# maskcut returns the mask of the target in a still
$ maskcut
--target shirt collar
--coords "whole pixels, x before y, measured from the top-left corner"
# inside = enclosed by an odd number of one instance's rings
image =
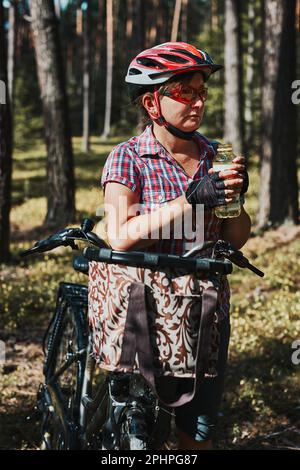
[[[145,155],[156,155],[162,152],[163,148],[163,147],[160,143],[155,137],[152,130],[152,125],[148,125],[140,136],[138,137],[136,145],[136,149],[139,156],[141,157]]]
[[[150,123],[145,129],[142,133],[137,139],[136,148],[138,155],[141,157],[145,155],[150,155],[154,156],[159,154],[165,156],[165,149],[155,137],[152,130],[152,126]],[[210,144],[205,137],[203,137],[200,133],[196,132],[194,138],[195,142],[196,142],[199,149],[199,161],[205,158],[213,157],[214,153],[213,149]]]

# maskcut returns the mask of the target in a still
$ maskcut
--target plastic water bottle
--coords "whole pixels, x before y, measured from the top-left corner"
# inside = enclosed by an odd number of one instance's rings
[[[235,157],[232,148],[232,144],[219,144],[217,149],[217,153],[213,161],[213,171],[221,171],[230,169],[232,165],[232,161]],[[231,218],[239,216],[241,212],[240,196],[238,194],[234,200],[230,203],[215,207],[214,209],[215,215],[219,218]]]

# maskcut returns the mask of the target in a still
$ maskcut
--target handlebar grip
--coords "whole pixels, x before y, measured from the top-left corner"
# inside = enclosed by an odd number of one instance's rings
[[[99,249],[90,247],[86,247],[83,251],[83,256],[89,260],[90,261],[98,261],[96,262],[103,261],[107,261],[107,263],[110,259],[111,261],[112,249],[107,248],[103,248]]]
[[[233,270],[233,267],[231,262],[227,260],[205,259],[198,258],[196,261],[197,263],[197,269],[203,271],[207,271],[215,273],[219,273],[224,275],[231,274]]]

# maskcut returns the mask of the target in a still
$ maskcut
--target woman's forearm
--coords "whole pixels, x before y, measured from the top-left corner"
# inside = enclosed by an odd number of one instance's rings
[[[249,238],[251,230],[251,220],[247,212],[246,212],[242,206],[241,214],[238,217],[225,219],[222,226],[221,233],[221,238],[231,243],[238,249],[244,246]]]
[[[149,213],[135,216],[132,217],[123,224],[121,226],[117,237],[113,237],[111,233],[108,234],[110,244],[114,249],[121,250],[138,249],[150,246],[158,240],[164,238],[170,237],[175,224],[182,224],[183,217],[191,213],[192,207],[187,201],[184,195],[183,195],[165,204],[160,208]]]
[[[146,248],[157,242],[157,240],[168,238],[168,234],[171,234],[175,223],[181,224],[183,217],[189,216],[192,210],[192,206],[187,202],[186,197],[183,195],[170,202],[165,204],[158,209],[146,214],[132,216],[117,229],[117,224],[112,227],[108,232],[108,239],[110,244],[113,249],[122,251],[125,250]],[[247,241],[249,237],[251,228],[251,221],[249,216],[245,211],[243,207],[240,216],[235,218],[229,218],[224,220],[220,234],[220,238],[230,242],[238,249],[242,247]],[[117,230],[117,236],[115,230]]]

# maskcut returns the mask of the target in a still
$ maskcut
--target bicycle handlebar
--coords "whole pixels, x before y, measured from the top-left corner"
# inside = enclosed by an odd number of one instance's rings
[[[232,263],[227,260],[220,260],[205,258],[193,258],[191,259],[176,255],[135,251],[125,252],[117,251],[107,248],[98,249],[87,247],[83,250],[84,257],[91,261],[99,261],[111,264],[120,264],[128,266],[148,268],[175,268],[184,270],[186,273],[199,271],[208,272],[212,274],[230,274],[232,271]]]
[[[87,241],[98,247],[107,247],[107,244],[94,233],[90,231],[85,231],[92,229],[94,225],[89,225],[86,221],[90,219],[84,219],[81,224],[81,228],[66,228],[52,235],[46,239],[36,242],[34,246],[20,253],[21,257],[36,253],[40,253],[50,251],[55,248],[61,246],[69,246],[73,249],[79,249],[75,243],[76,240],[80,240]]]
[[[232,271],[232,263],[242,268],[248,268],[258,276],[263,277],[264,273],[250,263],[241,251],[236,250],[234,246],[227,242],[222,240],[215,242],[209,241],[200,246],[194,248],[189,252],[182,256],[168,254],[134,251],[123,252],[110,249],[107,244],[92,231],[94,224],[90,219],[83,219],[80,227],[63,229],[44,240],[36,242],[34,246],[20,253],[21,256],[25,256],[35,253],[39,253],[49,251],[59,246],[69,246],[73,249],[79,249],[75,242],[76,240],[87,241],[98,248],[85,248],[83,253],[86,258],[91,261],[101,261],[113,264],[121,264],[129,266],[155,268],[162,267],[181,268],[187,272],[201,271],[206,272],[224,274],[230,274]],[[194,256],[196,252],[213,247],[213,252],[211,258],[197,258]]]

